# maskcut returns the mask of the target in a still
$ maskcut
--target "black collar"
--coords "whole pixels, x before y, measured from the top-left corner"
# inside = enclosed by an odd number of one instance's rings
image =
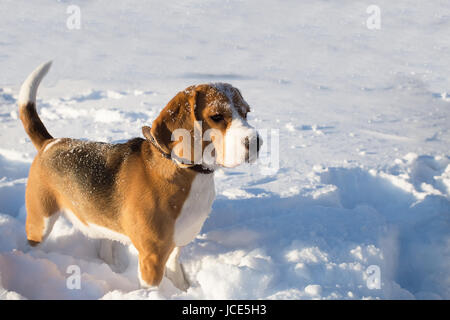
[[[200,164],[197,164],[192,166],[186,167],[186,169],[195,171],[195,172],[203,174],[210,174],[214,172],[214,170],[209,168],[207,168]],[[175,162],[172,158],[171,155],[162,150],[156,141],[152,134],[150,138],[150,141],[155,148],[159,151],[164,158],[169,159]]]

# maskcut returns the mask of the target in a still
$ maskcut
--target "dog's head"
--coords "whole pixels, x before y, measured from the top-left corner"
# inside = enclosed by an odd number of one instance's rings
[[[247,117],[250,107],[243,98],[239,90],[229,84],[221,83],[214,84],[204,84],[190,87],[179,93],[171,100],[154,121],[151,128],[143,126],[143,133],[146,138],[154,140],[164,152],[172,154],[173,158],[181,165],[204,164],[228,167],[234,167],[244,162],[252,162],[256,161],[262,141],[256,130],[248,124]]]

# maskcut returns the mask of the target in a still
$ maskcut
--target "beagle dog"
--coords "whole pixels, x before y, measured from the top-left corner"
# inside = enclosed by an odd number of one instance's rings
[[[115,144],[84,141],[67,138],[53,138],[42,123],[36,111],[36,95],[39,84],[52,65],[48,62],[40,66],[30,74],[21,87],[18,101],[20,118],[27,133],[38,152],[30,168],[26,191],[26,232],[29,245],[37,245],[48,237],[57,218],[61,212],[89,238],[108,239],[134,245],[138,252],[138,275],[142,287],[157,287],[165,274],[180,290],[187,290],[189,284],[179,261],[180,248],[186,245],[196,237],[209,214],[215,197],[214,170],[219,167],[234,167],[242,163],[255,161],[262,142],[256,130],[247,123],[247,113],[251,110],[238,89],[224,83],[194,85],[178,93],[161,112],[150,127],[142,127],[144,138],[134,138],[125,143]],[[174,139],[175,133],[180,130],[190,134],[182,139]]]

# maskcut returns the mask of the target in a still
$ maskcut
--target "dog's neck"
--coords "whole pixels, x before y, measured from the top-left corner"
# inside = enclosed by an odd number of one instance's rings
[[[151,135],[150,139],[147,139],[156,150],[165,158],[172,161],[174,163],[179,167],[182,169],[189,170],[202,174],[210,174],[214,173],[214,169],[208,168],[201,164],[190,165],[185,167],[180,167],[176,159],[173,159],[171,154],[167,153],[163,150],[161,148],[156,141],[156,139],[152,136]]]
[[[162,152],[152,143],[147,139],[144,140],[141,150],[142,158],[145,162],[145,166],[148,174],[152,175],[156,175],[164,179],[173,179],[177,180],[180,176],[182,179],[176,184],[180,183],[184,184],[183,180],[184,181],[190,181],[197,175],[209,175],[214,173],[213,169],[206,172],[198,172],[198,167],[194,168],[190,167],[182,167],[177,164],[171,157],[167,157],[167,154]],[[203,168],[199,168],[200,171],[203,171]]]

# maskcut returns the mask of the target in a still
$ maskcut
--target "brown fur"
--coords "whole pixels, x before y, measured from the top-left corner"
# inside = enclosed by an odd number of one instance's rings
[[[45,141],[52,138],[41,121],[37,113],[35,103],[33,102],[27,102],[29,103],[19,106],[19,116],[23,124],[25,130],[35,147],[39,150]]]
[[[170,253],[174,247],[173,236],[175,222],[189,193],[192,182],[198,172],[178,167],[173,161],[162,156],[161,152],[148,140],[136,138],[122,144],[109,144],[64,138],[45,150],[46,146],[55,141],[47,131],[37,114],[34,103],[20,106],[20,117],[29,136],[38,150],[38,154],[31,165],[26,192],[27,219],[26,224],[27,238],[32,246],[44,241],[45,220],[60,211],[68,209],[73,212],[82,223],[98,225],[127,236],[139,252],[140,273],[147,284],[158,285],[162,279],[166,262]],[[178,128],[184,128],[193,132],[193,120],[203,120],[203,130],[214,127],[225,132],[226,124],[214,124],[208,117],[219,111],[225,113],[226,117],[231,117],[230,111],[225,109],[224,104],[228,100],[221,92],[209,85],[193,86],[179,93],[172,99],[153,123],[151,131],[147,126],[142,130],[147,139],[152,134],[161,148],[169,154],[175,143],[170,140],[172,131]],[[240,95],[234,94],[235,104],[240,104],[243,114],[248,110],[248,106]]]

